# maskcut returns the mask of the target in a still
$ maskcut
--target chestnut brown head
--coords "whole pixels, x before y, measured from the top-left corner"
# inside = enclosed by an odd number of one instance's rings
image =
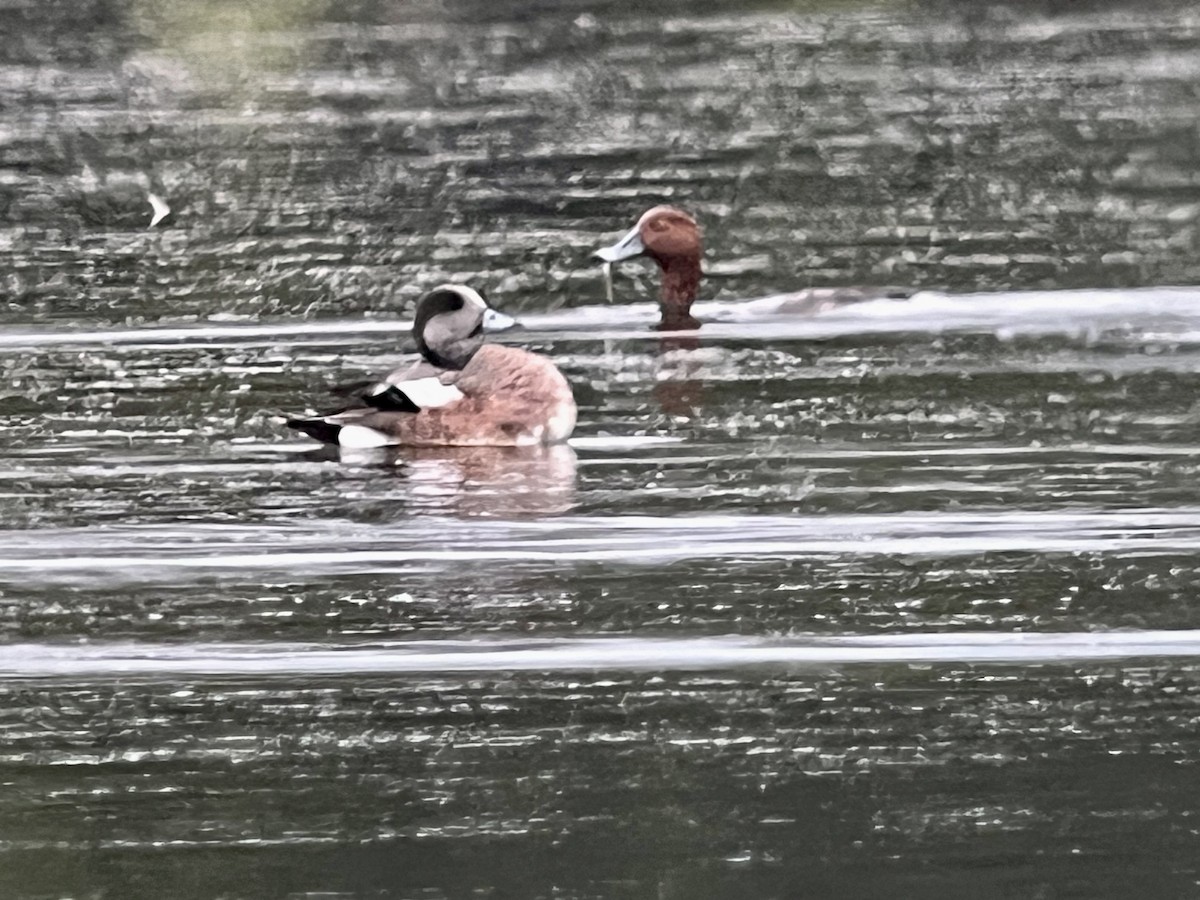
[[[699,323],[691,317],[688,311],[695,298],[701,275],[700,264],[703,248],[701,233],[696,220],[689,214],[675,207],[660,205],[646,211],[631,230],[614,244],[596,251],[592,256],[608,264],[639,256],[648,256],[658,263],[663,273],[661,298],[662,322],[660,327],[671,329],[699,327]]]
[[[651,208],[642,215],[635,226],[616,243],[595,252],[593,256],[605,262],[615,262],[643,255],[654,258],[664,269],[677,260],[693,260],[698,262],[702,252],[702,241],[699,227],[691,215],[675,207],[662,205]]]

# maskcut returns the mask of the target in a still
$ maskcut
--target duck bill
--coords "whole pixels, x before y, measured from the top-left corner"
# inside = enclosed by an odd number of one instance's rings
[[[593,257],[607,264],[613,263],[628,259],[644,254],[646,249],[641,237],[639,230],[636,226],[616,243],[608,247],[601,248],[593,253]]]
[[[486,333],[493,333],[505,331],[515,327],[519,326],[519,322],[514,318],[489,307],[484,313],[482,324],[483,331]]]

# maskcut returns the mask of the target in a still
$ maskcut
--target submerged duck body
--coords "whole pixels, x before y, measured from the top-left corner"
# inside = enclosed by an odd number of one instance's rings
[[[695,218],[681,209],[665,205],[651,208],[642,215],[632,229],[614,244],[596,251],[593,256],[608,264],[644,255],[658,263],[662,273],[659,303],[661,315],[659,330],[694,330],[702,325],[690,312],[702,278],[701,261],[703,250],[702,232]],[[808,289],[752,301],[746,304],[747,311],[761,315],[811,315],[847,304],[885,298],[901,299],[911,295],[912,291],[891,287],[833,287]]]
[[[354,448],[398,446],[430,447],[475,446],[528,446],[564,442],[574,429],[576,408],[569,383],[549,359],[519,348],[484,343],[485,320],[495,315],[478,292],[464,285],[446,284],[432,290],[419,299],[412,331],[421,357],[377,381],[360,383],[347,390],[355,402],[330,414],[289,418],[286,425],[325,443]]]

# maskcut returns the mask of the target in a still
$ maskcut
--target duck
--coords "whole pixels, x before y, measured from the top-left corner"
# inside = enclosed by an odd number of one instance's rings
[[[353,398],[351,404],[330,413],[286,418],[286,425],[323,443],[353,449],[393,447],[516,447],[563,443],[572,434],[578,413],[570,384],[551,360],[522,348],[485,342],[484,332],[515,324],[510,318],[491,308],[480,292],[466,285],[449,283],[434,288],[418,298],[412,331],[419,356],[383,377],[346,386],[334,391]]]
[[[661,318],[657,328],[664,331],[682,331],[698,329],[702,323],[690,313],[702,278],[701,261],[703,253],[702,232],[696,219],[686,211],[670,205],[659,205],[648,209],[628,232],[613,244],[596,250],[592,256],[607,265],[642,256],[652,258],[662,270],[659,302]],[[834,287],[830,288],[813,288],[752,301],[745,304],[748,312],[767,315],[790,314],[810,315],[851,303],[877,299],[907,299],[913,292],[902,288],[886,287]]]

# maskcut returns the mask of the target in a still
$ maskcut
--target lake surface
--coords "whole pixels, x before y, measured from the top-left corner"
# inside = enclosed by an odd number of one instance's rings
[[[1194,897],[1200,889],[1200,286],[1200,14],[1191,3],[593,3],[90,0],[69,4],[8,0],[0,11],[0,895],[9,898],[383,898]],[[277,416],[323,403],[325,386],[386,368],[403,351],[413,299],[448,278],[476,283],[525,326],[500,338],[551,354],[574,384],[581,417],[572,445],[531,452],[458,450],[338,456],[285,432]],[[681,341],[653,333],[655,272],[636,263],[619,270],[613,305],[587,255],[661,200],[695,211],[709,241],[698,337]],[[902,284],[918,294],[793,320],[752,315],[744,301],[809,285]],[[173,211],[150,230],[150,191]]]

